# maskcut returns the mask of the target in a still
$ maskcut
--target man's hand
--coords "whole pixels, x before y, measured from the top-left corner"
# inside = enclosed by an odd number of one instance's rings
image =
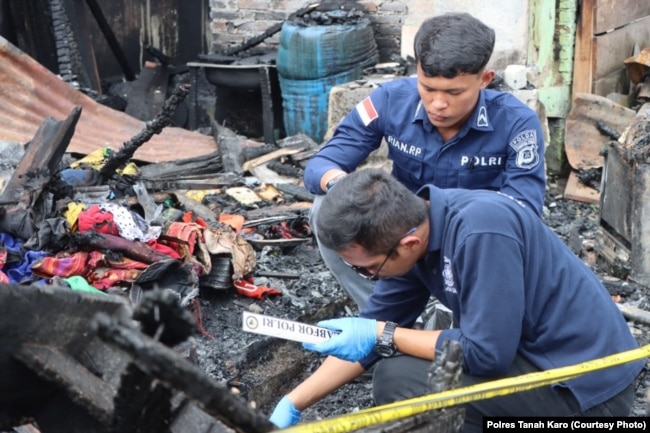
[[[299,422],[301,415],[301,411],[297,410],[287,396],[284,396],[276,406],[270,418],[270,422],[282,429],[293,425]]]
[[[377,329],[376,320],[372,319],[358,318],[343,318],[320,321],[318,325],[334,331],[341,331],[324,342],[316,344],[307,343],[303,343],[303,348],[318,352],[325,355],[332,355],[341,359],[352,362],[358,361],[366,356],[372,351],[377,339]]]

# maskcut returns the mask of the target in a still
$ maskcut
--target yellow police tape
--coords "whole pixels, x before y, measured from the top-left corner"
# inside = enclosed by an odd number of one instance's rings
[[[303,423],[282,430],[283,433],[345,433],[369,426],[396,420],[423,413],[431,410],[443,408],[478,400],[501,396],[531,389],[570,379],[583,374],[631,362],[650,356],[650,344],[636,349],[569,366],[491,381],[414,398],[393,403],[361,410],[357,412],[323,420]]]

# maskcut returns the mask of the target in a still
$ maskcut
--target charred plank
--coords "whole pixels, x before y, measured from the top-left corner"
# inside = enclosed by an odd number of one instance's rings
[[[114,345],[127,353],[132,357],[134,364],[144,372],[166,384],[183,392],[191,398],[201,403],[206,412],[238,432],[255,433],[265,433],[276,428],[267,418],[250,407],[245,402],[208,376],[198,367],[190,363],[173,350],[150,338],[132,329],[125,327],[116,320],[105,314],[98,314],[93,322],[93,326],[102,340]]]
[[[272,25],[260,34],[248,39],[241,44],[224,50],[223,55],[230,56],[240,53],[253,47],[259,44],[269,37],[280,31],[284,22],[282,21]],[[288,20],[300,17],[313,11],[319,6],[319,3],[315,3],[304,7],[289,15]]]
[[[34,233],[38,220],[44,218],[44,188],[52,179],[52,174],[57,172],[58,167],[74,133],[74,129],[81,114],[81,106],[76,106],[65,121],[57,121],[49,117],[44,120],[28,145],[25,153],[0,197],[0,202],[5,205],[0,212],[0,230],[10,233],[22,239],[29,239]]]
[[[213,175],[223,172],[222,155],[217,151],[208,154],[190,158],[183,158],[171,161],[145,165],[139,168],[139,178],[150,181],[158,179],[174,179],[190,177],[194,177],[200,175]],[[232,176],[232,174],[225,177]]]
[[[243,174],[242,164],[244,163],[244,156],[239,138],[233,131],[226,127],[221,125],[217,122],[213,120],[212,125],[213,134],[218,147],[219,154],[221,155],[223,171],[227,173],[234,173],[239,175]]]
[[[110,178],[115,174],[116,170],[127,164],[133,157],[138,148],[148,141],[155,135],[161,133],[165,127],[173,123],[173,116],[177,108],[185,98],[189,92],[189,86],[184,84],[179,84],[174,90],[171,96],[165,102],[160,113],[155,118],[150,121],[145,123],[145,128],[138,134],[125,143],[119,151],[111,158],[107,161],[100,171],[100,175],[105,178]]]
[[[113,397],[116,391],[111,386],[80,365],[78,361],[62,350],[44,345],[23,344],[17,352],[15,356],[34,372],[47,381],[65,390],[66,395],[72,400],[89,411],[91,415],[104,423],[108,423],[112,416],[113,410]]]

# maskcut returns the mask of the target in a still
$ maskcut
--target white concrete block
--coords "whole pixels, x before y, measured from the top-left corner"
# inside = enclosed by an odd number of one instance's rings
[[[514,90],[509,93],[513,94],[516,97],[522,102],[529,106],[532,109],[536,111],[539,103],[539,93],[537,89],[522,89],[518,90]]]
[[[504,80],[507,85],[511,88],[517,90],[525,88],[527,84],[527,67],[523,65],[508,65],[504,71]]]

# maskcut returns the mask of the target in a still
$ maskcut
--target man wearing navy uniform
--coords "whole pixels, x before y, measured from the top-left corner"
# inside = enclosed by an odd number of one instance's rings
[[[373,398],[376,404],[385,404],[429,393],[427,372],[446,340],[458,341],[463,354],[463,386],[583,363],[639,347],[621,313],[598,278],[537,215],[525,208],[523,203],[496,191],[443,189],[427,184],[414,194],[392,176],[379,169],[363,169],[348,175],[326,196],[316,221],[320,242],[339,253],[339,260],[356,272],[379,279],[360,317],[335,318],[317,323],[337,333],[327,341],[302,346],[328,356],[319,368],[308,378],[280,400],[270,419],[281,428],[298,422],[302,411],[375,365],[373,377]],[[526,391],[466,403],[464,433],[482,432],[483,417],[608,416],[629,416],[634,402],[636,378],[646,362],[641,360],[586,373],[570,379]],[[444,329],[413,329],[413,325],[431,294],[452,311],[454,327]]]
[[[361,102],[343,119],[332,137],[309,162],[305,171],[304,182],[308,190],[317,195],[310,215],[312,223],[325,193],[346,174],[354,171],[385,140],[388,146],[388,157],[392,162],[392,175],[413,192],[426,184],[447,188],[484,189],[499,191],[521,201],[533,212],[541,216],[546,185],[544,166],[544,137],[537,114],[511,94],[487,89],[496,73],[486,67],[495,44],[495,31],[467,13],[448,13],[426,20],[417,33],[413,44],[418,77],[399,78],[382,85]],[[375,283],[363,279],[343,265],[334,252],[319,245],[321,256],[342,287],[362,309]]]

